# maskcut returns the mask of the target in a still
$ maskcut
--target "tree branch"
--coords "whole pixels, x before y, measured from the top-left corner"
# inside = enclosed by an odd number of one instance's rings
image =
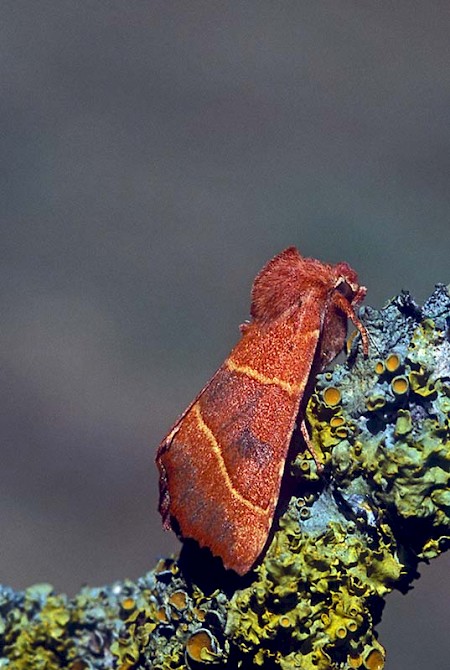
[[[324,466],[320,476],[308,451],[293,454],[280,501],[277,523],[260,565],[243,579],[223,570],[220,562],[191,542],[185,542],[179,559],[162,560],[154,570],[135,582],[125,581],[103,588],[83,589],[74,599],[52,593],[51,587],[37,586],[18,593],[7,587],[0,588],[0,668],[68,668],[72,670],[118,668],[122,670],[214,667],[328,670],[332,668],[379,670],[384,667],[384,651],[373,630],[380,620],[385,595],[394,589],[405,591],[416,576],[418,562],[436,557],[450,545],[450,451],[448,446],[450,415],[450,296],[442,284],[421,309],[404,292],[380,311],[364,308],[360,315],[370,334],[370,355],[365,359],[353,341],[346,363],[318,376],[307,410],[312,442]]]

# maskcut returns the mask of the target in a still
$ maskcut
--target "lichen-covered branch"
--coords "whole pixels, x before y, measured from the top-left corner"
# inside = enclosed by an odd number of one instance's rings
[[[319,376],[307,412],[313,444],[324,466],[319,474],[308,451],[293,452],[272,537],[260,565],[244,579],[222,569],[221,562],[187,541],[178,559],[162,560],[151,573],[134,582],[125,581],[106,588],[83,589],[73,600],[53,593],[49,587],[32,587],[22,593],[3,587],[0,591],[0,668],[68,669],[72,670],[118,668],[122,670],[196,668],[269,668],[313,670],[382,670],[385,653],[373,630],[380,619],[384,596],[393,589],[404,590],[417,575],[418,562],[436,557],[450,545],[450,339],[450,298],[446,287],[440,286],[421,309],[404,293],[379,312],[366,307],[361,314],[370,335],[370,356],[364,359],[354,341],[346,363]]]

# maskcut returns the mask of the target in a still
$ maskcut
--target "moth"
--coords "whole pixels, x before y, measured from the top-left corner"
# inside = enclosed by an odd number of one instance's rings
[[[251,320],[241,326],[241,338],[226,360],[175,423],[159,446],[156,459],[160,476],[160,512],[166,529],[173,527],[185,538],[191,538],[221,558],[224,566],[242,575],[250,570],[264,549],[273,521],[292,434],[297,422],[305,434],[304,413],[307,391],[315,375],[334,359],[344,346],[347,330],[347,319],[351,320],[361,334],[363,350],[368,353],[368,333],[354,312],[366,295],[366,288],[359,285],[356,272],[345,262],[330,265],[311,258],[303,258],[295,247],[289,247],[269,261],[255,278],[251,294]]]

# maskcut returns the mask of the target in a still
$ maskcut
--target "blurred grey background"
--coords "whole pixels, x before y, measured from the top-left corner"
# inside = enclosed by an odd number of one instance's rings
[[[2,0],[0,25],[1,297],[1,453],[0,484],[1,581],[18,588],[43,580],[73,594],[83,582],[98,585],[128,576],[135,578],[179,545],[160,529],[154,450],[171,423],[216,368],[238,338],[238,324],[248,316],[250,282],[267,258],[293,243],[305,254],[331,262],[348,260],[369,288],[367,303],[378,307],[404,287],[423,302],[437,281],[449,282],[450,202],[450,5],[448,1],[344,2],[144,2],[136,0],[80,3],[61,0]],[[391,595],[380,632],[390,654],[387,669],[434,667],[448,666],[450,598],[448,555],[423,568],[423,577],[408,596]]]

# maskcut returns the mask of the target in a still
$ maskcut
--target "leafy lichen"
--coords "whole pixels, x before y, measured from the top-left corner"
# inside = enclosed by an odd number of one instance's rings
[[[379,312],[366,307],[362,316],[370,334],[370,356],[364,359],[354,343],[345,364],[319,376],[307,410],[313,446],[324,467],[320,474],[308,451],[294,452],[274,532],[260,565],[243,579],[223,570],[219,561],[187,541],[179,558],[162,560],[153,571],[135,582],[124,581],[105,588],[84,589],[73,599],[56,594],[46,584],[18,593],[4,586],[0,591],[0,667],[18,670],[68,668],[72,670],[118,668],[122,670],[221,667],[320,670],[382,670],[385,653],[375,634],[386,594],[394,589],[404,590],[417,575],[418,561],[434,558],[448,547],[450,540],[450,343],[449,338],[450,298],[445,286],[439,286],[422,310],[404,293]]]

